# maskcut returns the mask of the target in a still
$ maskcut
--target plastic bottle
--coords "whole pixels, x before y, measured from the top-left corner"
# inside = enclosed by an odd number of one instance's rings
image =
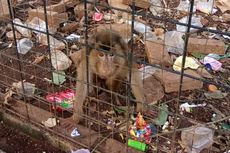
[[[140,151],[143,151],[143,153],[146,149],[146,145],[147,144],[143,143],[130,139],[128,139],[128,146]]]
[[[17,48],[19,53],[24,54],[25,54],[33,47],[33,43],[30,39],[26,38],[22,38],[24,39],[19,40],[17,44]]]

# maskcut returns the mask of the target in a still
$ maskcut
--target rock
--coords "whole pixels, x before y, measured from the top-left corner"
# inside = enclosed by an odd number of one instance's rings
[[[230,14],[226,13],[222,15],[224,21],[226,22],[230,22]]]
[[[151,105],[156,104],[158,100],[162,99],[164,96],[164,90],[162,84],[153,76],[159,69],[156,68],[151,66],[146,66],[139,69],[139,70],[141,73],[142,74],[141,77],[143,81],[144,93],[148,104]]]
[[[75,16],[80,20],[84,15],[84,11],[85,11],[84,7],[84,3],[79,3],[81,4],[76,5],[74,9]],[[88,3],[87,6],[87,10],[91,10],[92,6],[92,5]]]
[[[10,18],[10,16],[8,6],[7,0],[0,0],[0,20],[9,20]]]
[[[157,64],[165,66],[172,66],[173,62],[168,53],[164,48],[163,41],[145,41],[145,49],[149,63],[153,64]]]
[[[6,33],[6,35],[8,39],[9,40],[13,40],[14,39],[13,32],[14,31],[10,31]],[[15,31],[16,39],[20,39],[21,38],[21,34],[19,32]]]
[[[164,87],[166,93],[175,92],[179,91],[180,81],[180,75],[171,72],[158,70],[154,75],[159,80],[160,80]],[[184,76],[183,79],[182,89],[183,91],[188,90],[199,89],[203,87],[203,82],[201,81],[190,78]],[[197,78],[202,78],[197,73],[192,70],[185,70],[185,74],[187,74]]]
[[[135,6],[138,7],[145,9],[148,9],[150,7],[150,3],[146,0],[137,0],[139,1],[135,1]],[[132,0],[123,0],[123,4],[132,5]]]
[[[122,9],[126,9],[129,7],[127,5],[123,3],[125,1],[123,0],[108,0],[109,5],[116,8]]]
[[[162,85],[154,76],[150,76],[152,77],[149,77],[143,80],[144,84],[143,87],[144,85],[144,94],[146,98],[147,102],[149,105],[153,105],[155,104],[164,97],[164,90]]]
[[[58,50],[55,50],[51,51],[51,62],[53,67],[57,70],[66,70],[72,63],[72,62],[62,51]]]
[[[66,33],[70,34],[74,32],[79,28],[79,24],[76,22],[70,22],[72,23],[68,23],[61,28],[60,31]]]
[[[49,36],[50,44],[50,48],[53,49],[61,49],[59,50],[65,49],[65,44],[62,42],[51,36]],[[48,45],[47,39],[47,35],[45,34],[39,34],[38,37],[38,42],[44,45]]]
[[[59,27],[59,24],[68,20],[68,14],[66,13],[60,13],[52,11],[47,11],[47,15],[48,25],[51,27],[55,27],[55,28]],[[44,12],[45,13],[43,9],[39,9],[40,8],[36,9],[32,9],[28,11],[28,15],[29,15],[28,19],[29,21],[33,19],[35,17],[37,17],[43,20],[44,22],[45,20],[45,16]]]
[[[193,52],[197,52],[205,54],[213,53],[222,55],[225,54],[225,45],[223,41],[211,39],[203,39],[193,38],[189,38],[188,45],[188,52],[192,53]]]
[[[210,79],[214,77],[204,68],[201,68],[201,67],[197,69],[197,73],[201,76],[205,78],[210,78]]]
[[[71,54],[70,53],[70,57],[76,67],[78,67],[78,66],[80,63],[81,59],[82,49],[78,51]]]
[[[61,1],[60,3],[48,6],[47,7],[47,11],[51,11],[61,13],[66,11],[65,4],[65,3]]]
[[[103,24],[105,25],[99,25],[96,29],[96,31],[99,31],[107,29],[109,30],[111,29],[118,32],[127,43],[130,39],[131,37],[131,27],[129,25],[125,24],[110,24],[112,25],[108,24]]]

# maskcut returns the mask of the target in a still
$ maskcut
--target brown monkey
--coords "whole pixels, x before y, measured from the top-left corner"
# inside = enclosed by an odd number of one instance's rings
[[[104,80],[108,88],[113,91],[116,91],[119,86],[119,80],[123,80],[128,77],[129,72],[128,65],[128,49],[127,45],[118,33],[114,31],[102,30],[95,35],[91,41],[89,41],[92,46],[93,43],[94,47],[89,51],[89,58],[88,73],[87,73],[86,52],[87,51],[83,50],[80,63],[77,69],[77,80],[78,81],[76,88],[76,98],[74,104],[74,112],[73,117],[74,121],[78,123],[80,119],[83,114],[83,103],[87,95],[87,74],[89,79],[89,85],[94,83],[93,81],[95,76],[96,76]],[[145,98],[144,99],[143,86],[140,76],[139,77],[140,73],[137,68],[133,65],[132,70],[131,85],[132,91],[136,99],[139,103],[137,103],[136,111],[142,111],[142,105],[140,102],[144,102]]]

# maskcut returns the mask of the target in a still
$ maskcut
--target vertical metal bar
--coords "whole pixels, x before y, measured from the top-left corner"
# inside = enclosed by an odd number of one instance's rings
[[[20,78],[22,87],[23,95],[23,99],[25,103],[26,111],[27,115],[27,119],[30,120],[28,109],[27,102],[25,95],[25,89],[23,81],[24,79],[22,71],[22,65],[21,61],[22,61],[18,51],[17,44],[16,32],[15,27],[13,20],[14,18],[13,14],[13,10],[11,6],[12,6],[11,1],[12,0],[7,0],[9,12],[10,13],[11,23],[13,34],[14,41],[16,48],[16,53],[18,61],[19,70],[20,74]]]
[[[128,62],[128,66],[129,72],[128,77],[128,81],[127,98],[127,102],[128,110],[126,114],[126,116],[127,124],[129,121],[129,115],[131,108],[130,110],[131,94],[132,94],[131,89],[132,91],[131,87],[132,81],[131,82],[132,78],[132,66],[133,58],[133,54],[134,46],[133,48],[134,43],[133,36],[134,32],[134,28],[135,14],[136,13],[135,8],[135,0],[132,0],[132,9],[131,16],[132,14],[131,23],[131,49],[128,53],[127,55],[129,56],[127,58]],[[127,126],[126,129],[127,127],[126,134],[126,142],[128,142],[128,124],[126,125]],[[126,152],[128,152],[128,148],[126,145]]]
[[[87,0],[84,0],[84,15],[85,21],[84,19],[85,35],[85,41],[86,57],[86,77],[87,83],[86,81],[87,85],[87,95],[89,95],[89,55],[90,53],[88,41],[88,15],[87,4]],[[90,138],[90,142],[89,140],[90,144],[89,144],[91,147],[91,135]],[[85,125],[89,125],[87,120],[86,122],[87,124]],[[91,130],[89,130],[90,136],[91,134]],[[90,108],[89,110],[89,114],[86,115],[90,115]],[[84,83],[86,82],[81,82]]]
[[[47,37],[46,36],[47,40],[48,51],[49,57],[49,62],[52,63],[51,60],[51,53],[50,40],[49,38],[50,36],[48,23],[47,12],[47,7],[46,9],[47,4],[47,0],[43,0],[44,4],[43,6],[44,10],[45,19],[46,31],[45,33]],[[57,123],[57,117],[56,119],[57,114],[56,109],[56,100],[54,100],[54,113],[56,121]],[[53,76],[52,72],[53,74],[53,69],[52,64],[50,64],[51,77],[52,83],[53,81]],[[52,88],[52,93],[54,93],[54,89]],[[53,87],[53,83],[52,86]]]
[[[192,18],[193,12],[194,0],[191,0],[190,3],[190,8],[189,12],[188,25],[185,35],[185,42],[183,55],[182,62],[182,68],[180,78],[180,83],[178,97],[176,108],[176,114],[174,119],[175,123],[174,128],[175,126],[173,135],[172,148],[170,149],[173,149],[172,152],[176,151],[175,150],[175,144],[176,132],[175,128],[177,127],[178,121],[177,123],[177,118],[179,111],[179,106],[182,92],[182,88],[184,73],[185,62],[187,53],[187,49],[189,36],[191,25]]]

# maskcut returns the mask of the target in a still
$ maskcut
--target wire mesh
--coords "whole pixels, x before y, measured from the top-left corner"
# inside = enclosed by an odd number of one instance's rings
[[[66,0],[60,1],[0,0],[0,21],[2,29],[0,35],[1,44],[0,57],[0,89],[2,100],[1,111],[15,115],[28,121],[42,129],[60,137],[74,144],[72,150],[79,148],[87,148],[92,152],[137,152],[133,147],[127,145],[129,140],[136,140],[147,144],[146,152],[189,152],[189,149],[199,152],[199,144],[196,139],[201,139],[202,143],[207,141],[200,138],[208,135],[197,136],[195,132],[185,130],[203,127],[211,129],[210,137],[211,143],[202,148],[204,152],[224,152],[229,150],[229,112],[230,108],[229,101],[229,36],[229,21],[213,21],[215,16],[219,17],[221,10],[215,1],[201,2],[206,3],[205,7],[211,7],[208,13],[197,7],[200,1],[171,1],[167,0],[133,1],[128,0],[118,1],[91,0],[77,1]],[[118,77],[112,80],[121,85],[116,91],[109,90],[105,81],[99,74],[94,74],[93,81],[90,75],[93,68],[97,70],[99,63],[90,64],[92,50],[97,50],[103,56],[109,52],[94,39],[94,35],[105,29],[114,30],[121,36],[128,48],[124,54],[120,55],[117,47],[112,48],[114,57],[124,59],[127,63],[122,65],[114,64],[115,67],[121,67],[123,71],[128,72],[127,78],[123,79]],[[81,84],[85,84],[87,97],[84,101],[82,119],[79,124],[71,120],[74,112],[73,105],[79,105],[74,100],[76,88]],[[214,52],[221,55],[222,69],[215,70],[197,59],[205,58],[208,53]],[[143,84],[146,101],[136,101],[138,95],[133,94],[133,87],[140,88]],[[87,62],[84,71],[86,78],[77,81],[77,70],[83,59]],[[148,125],[139,125],[142,120],[135,108],[138,102],[146,109],[141,114]],[[57,124],[50,129],[44,122],[49,118],[54,118]],[[141,85],[132,80],[135,71],[140,74]],[[213,97],[209,99],[211,85],[219,89]],[[71,132],[76,127],[81,136],[71,137]],[[182,110],[182,104],[189,104],[194,106],[187,107]],[[188,68],[188,59],[193,60],[192,66]],[[150,127],[150,134],[145,133]],[[99,57],[94,58],[100,61]],[[99,68],[103,68],[102,64]]]

